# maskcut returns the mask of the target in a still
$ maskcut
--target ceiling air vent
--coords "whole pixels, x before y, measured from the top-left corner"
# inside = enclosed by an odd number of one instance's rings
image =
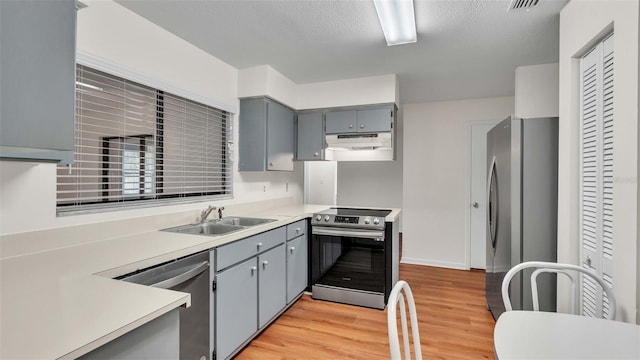
[[[511,0],[509,7],[506,11],[524,10],[528,10],[532,8],[538,4],[540,0]]]

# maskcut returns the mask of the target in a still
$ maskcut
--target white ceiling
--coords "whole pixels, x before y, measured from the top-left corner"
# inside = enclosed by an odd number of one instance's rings
[[[176,0],[117,0],[117,2],[238,69],[268,64],[297,84],[397,73],[399,77],[400,102],[404,103],[502,96],[512,96],[514,92],[514,71],[517,66],[558,62],[559,12],[567,0],[543,0],[530,11],[507,11],[510,0],[414,0],[418,35],[418,43],[388,47],[385,42],[373,2],[368,0],[216,0],[180,1]]]

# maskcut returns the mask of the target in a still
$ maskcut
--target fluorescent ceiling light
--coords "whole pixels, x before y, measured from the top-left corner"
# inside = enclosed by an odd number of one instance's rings
[[[388,46],[410,43],[413,43],[417,41],[413,0],[373,0]]]

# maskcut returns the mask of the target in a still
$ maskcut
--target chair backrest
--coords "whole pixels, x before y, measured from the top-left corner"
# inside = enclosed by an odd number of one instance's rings
[[[420,360],[422,359],[421,346],[415,304],[410,286],[405,281],[399,280],[392,290],[389,297],[387,310],[388,330],[391,358],[393,360],[401,360],[401,354],[397,324],[397,318],[396,311],[399,304],[402,329],[402,335],[404,347],[405,359],[410,360],[411,356],[406,316],[407,308],[405,305],[405,299],[408,304],[408,311],[410,316],[412,336],[415,357]]]
[[[592,270],[572,264],[566,264],[549,262],[531,261],[519,264],[511,268],[506,274],[502,283],[502,296],[506,311],[512,311],[512,306],[508,290],[510,281],[518,272],[527,268],[536,268],[531,275],[531,283],[533,306],[533,311],[539,311],[539,306],[537,286],[537,276],[541,273],[555,273],[566,276],[571,282],[572,290],[572,312],[576,315],[576,284],[578,281],[577,275],[582,274],[590,277],[600,285],[606,294],[609,301],[610,311],[607,315],[607,319],[612,320],[615,316],[616,303],[612,288],[599,276]]]

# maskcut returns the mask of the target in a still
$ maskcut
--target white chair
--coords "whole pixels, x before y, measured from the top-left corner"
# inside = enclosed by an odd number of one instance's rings
[[[566,276],[571,282],[572,292],[572,313],[576,315],[576,284],[579,280],[579,274],[583,274],[583,276],[588,276],[595,280],[602,288],[605,292],[609,301],[609,306],[610,310],[607,315],[607,319],[611,320],[615,317],[616,301],[611,287],[599,276],[592,270],[575,265],[549,262],[531,261],[519,264],[510,269],[506,274],[503,280],[501,289],[502,296],[506,311],[512,311],[512,306],[508,292],[509,284],[514,275],[520,271],[527,268],[536,268],[531,275],[531,284],[533,307],[533,311],[539,311],[539,304],[537,286],[537,276],[541,273],[555,273]]]
[[[391,360],[401,360],[401,354],[397,324],[397,318],[396,311],[399,303],[400,307],[402,331],[402,335],[404,346],[405,360],[411,360],[411,355],[409,341],[409,336],[407,327],[405,297],[408,304],[408,309],[411,323],[412,337],[414,348],[415,359],[422,360],[421,346],[415,304],[410,286],[404,281],[401,280],[396,283],[389,296],[387,313],[388,325],[388,333],[390,346]]]

